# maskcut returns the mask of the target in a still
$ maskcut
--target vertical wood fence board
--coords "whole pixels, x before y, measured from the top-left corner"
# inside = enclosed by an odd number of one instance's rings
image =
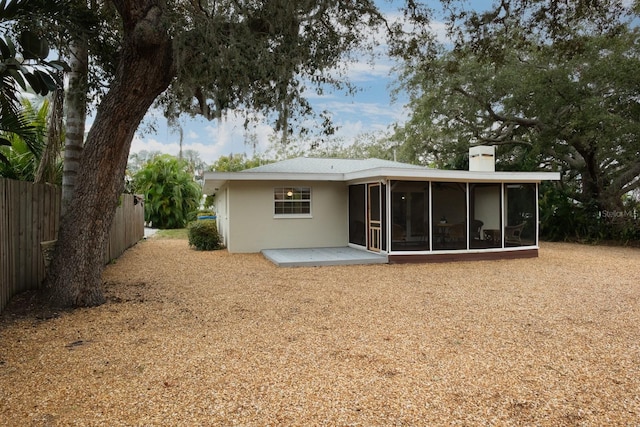
[[[26,182],[23,188],[23,196],[26,200],[26,214],[22,223],[23,235],[23,259],[22,270],[24,270],[23,275],[23,282],[20,289],[25,290],[31,288],[33,281],[32,261],[34,257],[32,244],[33,236],[34,213],[33,208],[33,201],[35,188],[32,183]]]
[[[19,214],[21,209],[22,209],[20,201],[20,185],[14,185],[11,191],[11,206],[14,206],[18,209],[14,209],[11,216],[12,224],[11,224],[13,239],[13,277],[12,286],[10,290],[12,295],[18,292],[18,282],[20,279],[19,273],[20,251],[20,227]]]
[[[15,248],[15,232],[16,232],[14,223],[15,213],[18,207],[14,204],[15,202],[13,196],[13,187],[9,181],[5,181],[5,192],[6,214],[6,225],[7,229],[5,234],[7,251],[6,257],[7,263],[7,270],[5,275],[6,281],[6,298],[5,305],[13,294],[15,283],[15,257],[16,253]]]
[[[121,225],[119,229],[119,251],[123,251],[127,249],[127,225],[128,221],[125,221],[126,215],[131,213],[130,207],[130,203],[132,206],[132,200],[130,200],[131,195],[128,194],[123,197],[122,204],[121,209],[122,207],[122,220]]]
[[[37,232],[33,241],[34,258],[33,265],[35,273],[35,286],[40,287],[43,279],[44,279],[44,263],[39,243],[45,240],[45,211],[49,192],[47,186],[43,185],[36,186],[38,193],[38,197],[35,201],[37,206],[37,223],[36,228]]]
[[[5,188],[4,180],[0,180],[0,311],[4,308],[5,304],[4,303],[5,299],[4,292],[6,265],[5,257],[6,245],[6,236],[5,215],[6,217],[4,198],[5,191],[4,186]]]
[[[24,268],[20,268],[24,263],[25,254],[24,241],[25,236],[24,223],[25,217],[20,214],[25,213],[27,207],[26,198],[24,192],[24,186],[22,182],[18,182],[17,191],[14,197],[16,198],[19,208],[15,216],[15,220],[17,224],[17,229],[18,233],[17,240],[17,254],[16,275],[17,273],[16,284],[17,288],[13,291],[19,292],[22,290],[22,286],[25,280],[24,275]]]
[[[19,291],[19,282],[20,278],[19,274],[20,260],[20,224],[19,217],[21,208],[20,197],[20,192],[21,190],[19,185],[14,185],[11,192],[12,204],[18,209],[14,209],[12,213],[12,228],[14,229],[13,248],[13,278],[11,292],[12,296]]]
[[[48,224],[50,217],[48,214],[50,207],[51,192],[48,186],[43,186],[42,199],[40,207],[40,232],[38,244],[39,249],[40,249],[40,242],[48,240]],[[44,262],[41,249],[39,251],[38,276],[39,277],[38,284],[41,285],[45,275]]]
[[[31,242],[33,215],[32,205],[31,201],[33,196],[33,186],[28,182],[21,182],[22,186],[20,197],[26,210],[20,214],[21,228],[21,262],[19,270],[21,274],[20,291],[24,291],[29,289],[31,285],[31,273],[30,268],[32,256],[32,247]]]
[[[16,246],[15,275],[16,273],[15,284],[16,288],[11,291],[14,292],[19,292],[24,281],[24,274],[20,266],[22,265],[24,257],[24,245],[23,247],[24,232],[23,228],[24,218],[20,218],[20,214],[26,210],[26,203],[23,196],[23,191],[21,183],[18,184],[14,190],[12,196],[16,202],[16,206],[18,206],[18,210],[14,212],[14,222],[16,229]]]
[[[8,294],[9,280],[9,265],[8,254],[9,250],[8,227],[8,207],[6,201],[6,192],[7,184],[4,179],[0,179],[0,311],[2,311],[6,305],[9,298]]]
[[[47,213],[50,209],[51,192],[48,186],[43,186],[42,199],[40,206],[40,231],[38,245],[40,249],[40,242],[48,240],[48,223],[50,220],[50,215]],[[39,279],[37,283],[41,284],[45,274],[44,263],[41,249],[39,252],[38,275]]]
[[[14,217],[14,213],[17,208],[13,203],[12,191],[13,189],[9,181],[5,181],[6,186],[5,189],[5,194],[6,212],[7,216],[6,221],[7,230],[6,234],[7,244],[7,262],[6,283],[6,291],[9,299],[13,291],[14,281],[15,280],[14,273],[15,264],[14,262],[15,252],[14,225],[13,221]]]
[[[20,209],[20,201],[17,196],[19,192],[19,188],[15,184],[8,187],[8,205],[10,209],[9,214],[9,239],[10,245],[9,252],[11,267],[9,289],[10,296],[16,293],[16,283],[18,279],[17,268],[19,256],[19,226],[18,217]]]
[[[121,224],[119,239],[120,237],[120,249],[126,249],[122,246],[124,246],[128,243],[128,239],[129,235],[128,230],[129,225],[127,221],[126,221]],[[131,208],[133,204],[131,197],[128,193],[125,197],[122,198],[122,204],[123,218],[132,213]]]
[[[121,198],[121,204],[119,207],[119,212],[120,214],[118,219],[119,221],[116,233],[116,252],[112,254],[111,259],[117,258],[116,254],[124,252],[126,244],[124,240],[125,236],[125,232],[124,227],[126,222],[124,218],[125,218],[126,207],[127,203],[127,195],[123,195]]]
[[[40,284],[39,277],[40,268],[39,267],[42,262],[40,251],[36,249],[39,245],[41,234],[41,209],[43,201],[42,197],[44,193],[42,185],[32,185],[32,196],[31,203],[33,214],[31,226],[30,253],[31,251],[30,264],[30,268],[31,272],[29,284],[30,287],[39,287]]]
[[[16,275],[17,273],[16,284],[17,288],[13,292],[19,292],[22,290],[22,286],[25,280],[24,273],[24,268],[20,268],[24,265],[25,254],[24,241],[25,237],[24,226],[25,217],[21,214],[26,214],[27,207],[26,198],[24,192],[24,186],[22,182],[18,182],[16,186],[17,190],[14,196],[17,202],[18,210],[15,216],[15,220],[17,232],[17,246]]]
[[[60,187],[55,187],[56,191],[55,192],[55,200],[52,201],[52,203],[55,207],[55,211],[52,224],[52,229],[50,229],[51,240],[57,239],[59,226],[60,222],[60,218],[62,206],[62,191]]]
[[[37,197],[36,192],[37,192],[36,187],[31,183],[25,181],[24,194],[26,201],[27,215],[23,223],[24,237],[24,261],[23,265],[24,273],[24,281],[22,285],[23,289],[29,289],[32,287],[34,280],[33,273],[33,260],[35,257],[35,253],[33,252],[34,226],[37,214],[34,210],[34,198]]]

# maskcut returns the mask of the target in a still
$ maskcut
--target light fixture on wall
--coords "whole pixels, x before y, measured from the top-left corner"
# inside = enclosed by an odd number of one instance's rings
[[[287,193],[287,197],[292,197],[293,195],[293,193],[290,189]]]

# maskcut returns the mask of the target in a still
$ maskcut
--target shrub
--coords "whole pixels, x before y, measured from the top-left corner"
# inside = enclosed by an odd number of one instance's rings
[[[217,229],[216,220],[198,220],[189,224],[188,229],[188,235],[189,245],[197,250],[214,250],[222,248],[221,239]]]
[[[136,192],[144,194],[145,221],[152,223],[155,228],[165,229],[182,228],[188,223],[188,216],[190,212],[197,210],[201,200],[202,192],[200,185],[196,182],[192,173],[188,172],[188,165],[184,161],[168,155],[160,155],[150,161],[134,175],[133,179]]]
[[[614,242],[637,246],[640,239],[640,228],[638,224],[640,217],[640,203],[635,198],[627,197],[622,201],[622,207],[617,210],[609,211],[601,209],[594,203],[577,203],[561,190],[549,185],[545,190],[541,185],[540,216],[540,237],[550,240],[559,240],[589,242]]]

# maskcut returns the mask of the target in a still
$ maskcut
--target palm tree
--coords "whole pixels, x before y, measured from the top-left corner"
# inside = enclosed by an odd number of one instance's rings
[[[197,210],[199,206],[202,193],[200,185],[194,179],[193,174],[187,171],[188,165],[184,160],[180,160],[170,155],[161,155],[153,159],[134,175],[134,185],[136,192],[144,194],[145,208],[145,220],[152,223],[155,228],[181,228],[186,225],[189,214]]]
[[[36,153],[42,148],[38,146],[39,129],[33,127],[29,122],[28,112],[21,110],[20,93],[30,89],[43,97],[58,87],[55,73],[66,69],[65,64],[59,61],[46,61],[49,54],[49,45],[46,39],[29,30],[22,30],[16,35],[14,25],[18,20],[32,20],[34,11],[38,11],[44,14],[59,14],[62,0],[7,0],[0,2],[0,29],[4,34],[0,38],[0,149],[0,161],[5,169],[10,168],[8,155],[12,156],[13,161],[22,162],[21,151]]]
[[[13,179],[27,181],[34,181],[39,164],[46,145],[47,116],[49,111],[50,103],[48,99],[44,99],[38,108],[26,99],[22,99],[22,110],[18,111],[19,126],[8,126],[0,129],[0,139],[4,142],[0,149],[0,176]],[[61,179],[61,164],[59,159],[54,167],[57,171],[55,182],[59,183]],[[1,116],[0,121],[10,121],[11,116]]]

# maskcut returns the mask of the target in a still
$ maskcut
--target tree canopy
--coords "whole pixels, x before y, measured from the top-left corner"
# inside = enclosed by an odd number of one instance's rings
[[[372,0],[345,1],[337,0],[308,0],[292,2],[288,0],[272,0],[267,2],[238,1],[234,2],[194,1],[175,1],[170,18],[175,32],[173,39],[175,51],[176,78],[157,103],[170,119],[184,113],[212,119],[221,117],[226,111],[237,108],[262,112],[270,118],[275,113],[274,129],[287,133],[293,131],[293,122],[299,117],[313,113],[304,93],[315,90],[321,91],[328,85],[344,87],[350,84],[336,72],[349,53],[367,44],[366,30],[381,23],[382,18]]]
[[[397,50],[405,59],[403,84],[411,93],[411,115],[406,124],[398,129],[396,138],[405,141],[408,150],[424,162],[432,161],[441,166],[461,166],[470,145],[485,144],[498,146],[498,167],[504,169],[532,170],[544,168],[563,171],[562,190],[575,202],[602,210],[622,209],[624,195],[640,186],[640,142],[640,76],[636,71],[640,66],[640,33],[631,20],[637,16],[620,1],[543,2],[519,0],[501,0],[492,10],[481,12],[463,11],[455,1],[446,2],[451,8],[450,26],[451,46],[432,47],[427,51],[407,43]]]
[[[256,167],[271,162],[271,161],[256,156],[249,158],[246,154],[242,153],[243,154],[231,154],[228,156],[221,156],[215,162],[208,166],[207,171],[225,172],[235,172]]]

